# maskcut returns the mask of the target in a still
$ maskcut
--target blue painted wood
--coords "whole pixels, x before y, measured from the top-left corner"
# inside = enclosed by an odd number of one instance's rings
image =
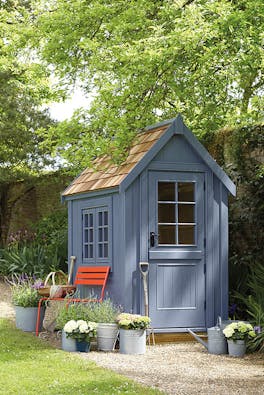
[[[205,221],[204,208],[204,173],[170,172],[157,172],[151,171],[149,174],[149,233],[154,232],[158,235],[158,230],[157,205],[158,197],[157,193],[159,181],[188,182],[195,182],[195,202],[196,200],[195,219],[197,224],[196,229],[196,240],[194,245],[159,245],[156,240],[155,246],[149,246],[150,277],[149,280],[149,301],[150,317],[155,328],[180,326],[184,327],[205,326],[205,284],[204,261],[204,225]]]
[[[139,261],[150,261],[149,287],[150,303],[153,325],[157,331],[184,331],[188,327],[199,330],[215,325],[217,315],[227,316],[228,296],[228,211],[227,200],[228,192],[234,193],[234,187],[219,169],[211,157],[205,154],[206,150],[200,147],[198,141],[184,125],[181,117],[177,117],[162,137],[146,155],[118,188],[96,191],[67,197],[69,222],[69,257],[73,255],[77,257],[76,266],[86,264],[82,259],[81,242],[82,238],[81,215],[83,209],[107,205],[112,207],[112,258],[110,264],[112,269],[107,286],[106,293],[116,304],[121,304],[126,311],[144,314],[144,303],[141,279],[138,268]],[[157,233],[156,224],[156,214],[152,212],[156,204],[155,187],[159,177],[166,181],[174,180],[175,175],[182,180],[193,180],[202,185],[205,180],[205,191],[200,188],[198,218],[201,228],[197,235],[197,245],[188,247],[184,246],[177,247],[177,254],[172,247],[149,248],[149,233],[154,229]],[[87,288],[82,288],[82,297],[90,295]],[[206,263],[206,272],[204,276],[204,263]],[[206,310],[202,307],[206,299]],[[206,239],[206,246],[204,249],[204,235]]]
[[[206,275],[206,326],[209,327],[215,326],[216,322],[214,318],[215,310],[215,292],[219,292],[218,280],[215,274],[215,270],[214,251],[215,247],[214,242],[214,233],[215,227],[217,230],[217,224],[214,220],[213,195],[213,173],[208,169],[206,176],[205,201],[205,209],[206,225],[205,234],[206,242],[205,253]]]
[[[221,283],[220,287],[221,295],[221,315],[223,319],[228,319],[228,191],[222,183],[220,189],[220,198],[221,202],[220,215],[220,259],[221,264],[220,269]]]
[[[169,141],[173,135],[183,135],[186,139],[189,144],[203,160],[213,173],[215,173],[220,180],[224,184],[231,194],[235,196],[236,192],[236,188],[234,184],[226,174],[221,168],[214,160],[207,151],[193,134],[185,125],[183,122],[182,118],[179,114],[168,128],[164,134],[144,156],[142,160],[140,161],[120,184],[120,190],[121,192],[128,188],[128,187],[140,174],[149,164],[160,151]]]
[[[71,201],[85,199],[95,198],[100,197],[111,196],[119,192],[119,187],[114,187],[116,188],[110,188],[94,191],[92,191],[84,193],[74,194],[76,195],[63,196],[63,194],[62,195],[62,199],[63,203],[65,200],[66,202]],[[66,192],[68,188],[67,189],[62,193]]]

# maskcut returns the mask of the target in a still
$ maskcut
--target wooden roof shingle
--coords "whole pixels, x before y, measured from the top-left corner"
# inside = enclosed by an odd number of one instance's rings
[[[101,157],[96,158],[93,163],[93,167],[85,169],[69,186],[63,193],[63,196],[66,196],[84,193],[97,190],[117,187],[144,156],[154,145],[165,132],[168,128],[170,124],[165,124],[165,125],[139,133],[135,138],[133,142],[126,160],[119,166],[111,162],[110,157],[105,155]]]

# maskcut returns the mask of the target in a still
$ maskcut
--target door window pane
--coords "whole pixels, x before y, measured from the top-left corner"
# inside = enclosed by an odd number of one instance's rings
[[[174,223],[176,222],[175,215],[175,204],[167,204],[163,203],[158,205],[158,222],[161,223]]]
[[[158,243],[161,244],[176,244],[176,229],[175,225],[159,225],[158,228],[158,235],[159,233],[158,239]]]
[[[173,182],[158,182],[158,201],[175,201],[175,183]]]
[[[191,225],[179,225],[178,228],[178,244],[186,244],[191,245],[195,244],[195,226]]]
[[[158,184],[158,211],[157,215],[158,219],[158,244],[185,245],[195,245],[196,210],[195,193],[195,182],[164,182],[160,181]]]
[[[194,190],[194,183],[192,182],[179,182],[178,185],[178,201],[181,202],[193,202],[195,201]]]
[[[178,204],[178,222],[181,223],[194,223],[195,221],[195,214],[194,205],[184,204]]]

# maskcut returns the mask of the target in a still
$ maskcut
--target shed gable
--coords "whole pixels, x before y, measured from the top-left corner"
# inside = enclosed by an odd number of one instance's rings
[[[85,169],[62,194],[63,197],[84,193],[108,189],[118,187],[124,191],[149,164],[153,160],[166,157],[166,161],[172,161],[184,163],[205,163],[225,186],[230,193],[235,195],[236,191],[235,185],[188,128],[184,124],[181,116],[179,115],[172,121],[168,121],[158,125],[148,128],[143,132],[137,135],[130,149],[127,159],[119,166],[115,165],[107,155],[94,160],[94,167]],[[173,152],[178,152],[178,156]],[[181,145],[178,148],[177,144]]]

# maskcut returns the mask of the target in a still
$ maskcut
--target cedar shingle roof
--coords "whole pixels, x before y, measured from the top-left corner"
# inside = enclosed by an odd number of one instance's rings
[[[93,168],[88,168],[83,171],[71,184],[63,193],[63,196],[67,196],[92,191],[109,188],[117,187],[150,149],[153,147],[156,142],[165,132],[169,126],[167,123],[166,125],[161,126],[154,129],[148,130],[137,135],[130,149],[129,154],[125,162],[118,166],[115,164],[111,163],[109,156],[103,156],[95,159]]]

